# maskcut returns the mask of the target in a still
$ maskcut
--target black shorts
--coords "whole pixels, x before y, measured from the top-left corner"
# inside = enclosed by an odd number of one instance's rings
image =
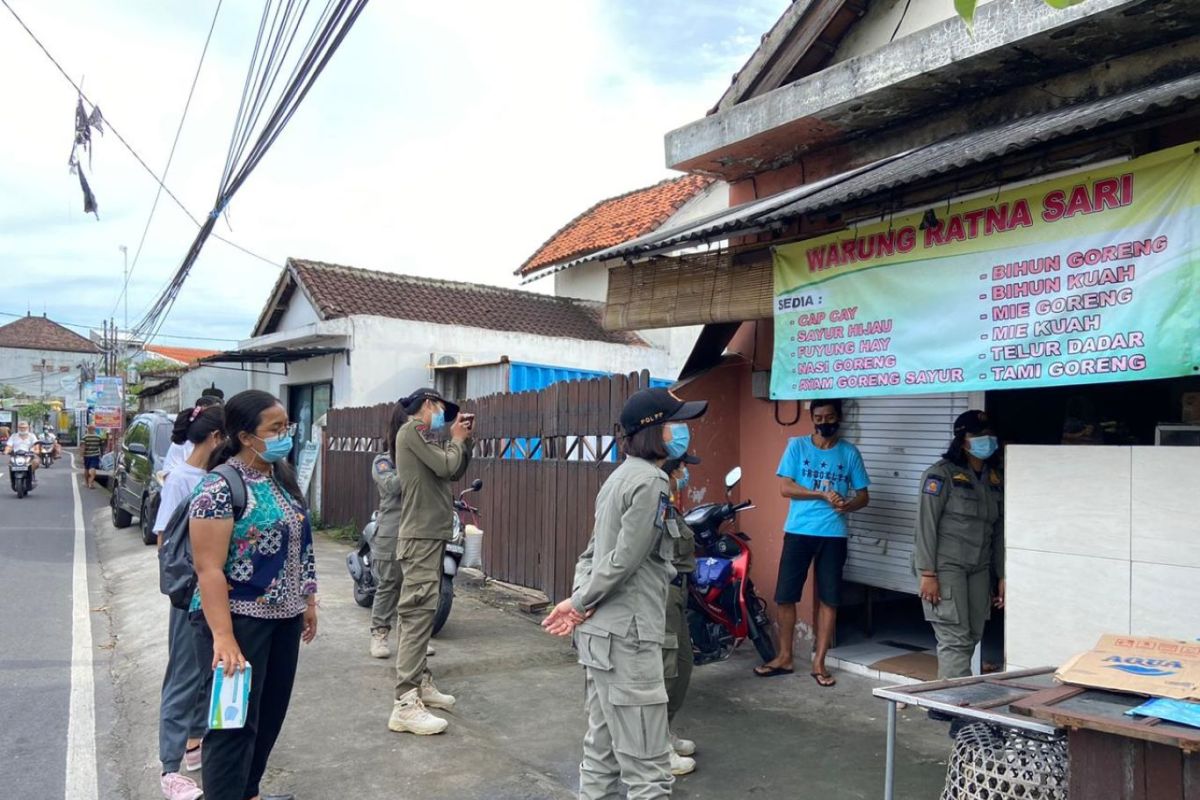
[[[847,556],[847,537],[830,537],[785,533],[779,568],[775,600],[777,604],[796,603],[801,600],[809,569],[815,558],[815,572],[818,596],[821,602],[830,607],[839,607],[843,569]]]

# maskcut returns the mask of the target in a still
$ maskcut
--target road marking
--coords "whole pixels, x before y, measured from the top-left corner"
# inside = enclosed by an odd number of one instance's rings
[[[98,787],[95,736],[95,705],[93,651],[87,571],[86,542],[82,505],[75,465],[75,455],[71,453],[71,481],[74,510],[74,543],[72,597],[72,644],[70,701],[69,705],[65,800],[92,800],[98,796]]]

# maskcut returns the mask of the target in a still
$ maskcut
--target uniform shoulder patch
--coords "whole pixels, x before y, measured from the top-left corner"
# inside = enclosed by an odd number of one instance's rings
[[[991,486],[998,489],[1002,487],[1002,480],[999,474],[993,469],[990,473],[989,482]]]
[[[661,531],[666,529],[666,520],[670,507],[670,499],[666,493],[660,493],[660,497],[657,510],[655,515],[654,524],[657,529]]]
[[[952,475],[952,481],[955,486],[974,486],[973,482],[970,476],[965,473],[957,472]]]
[[[386,473],[395,469],[394,465],[390,458],[378,458],[375,462],[375,471],[380,474]]]
[[[924,494],[934,496],[940,495],[944,487],[944,479],[938,476],[928,476],[925,480],[922,490]]]

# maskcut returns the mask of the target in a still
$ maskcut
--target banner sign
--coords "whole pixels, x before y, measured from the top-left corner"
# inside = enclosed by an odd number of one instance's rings
[[[116,430],[122,428],[123,418],[123,413],[120,408],[112,409],[98,409],[94,409],[92,424],[96,427],[102,429]]]
[[[119,377],[106,377],[96,377],[89,394],[89,404],[98,408],[119,408],[123,405],[124,385],[123,379]]]
[[[849,397],[977,391],[1166,378],[1200,373],[1200,142],[1156,152],[1130,161],[932,209],[877,224],[777,247],[774,254],[774,349],[771,385],[772,399]]]

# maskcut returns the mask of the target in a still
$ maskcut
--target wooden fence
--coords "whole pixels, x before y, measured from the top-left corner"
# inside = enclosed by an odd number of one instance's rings
[[[470,496],[470,502],[480,508],[480,526],[484,531],[483,564],[486,574],[497,579],[542,590],[555,601],[569,595],[575,561],[591,535],[595,498],[601,484],[616,467],[616,421],[627,396],[649,384],[648,373],[555,384],[541,391],[493,395],[464,403],[464,410],[477,414],[473,458],[469,471],[455,491],[460,491],[477,477],[484,481],[483,491]],[[391,404],[330,410],[326,427],[323,475],[323,519],[332,524],[361,526],[368,520],[379,499],[369,471],[372,458],[384,449]]]

